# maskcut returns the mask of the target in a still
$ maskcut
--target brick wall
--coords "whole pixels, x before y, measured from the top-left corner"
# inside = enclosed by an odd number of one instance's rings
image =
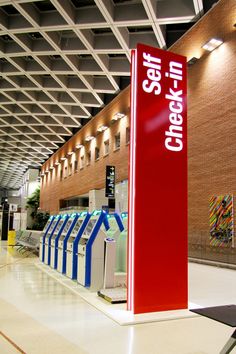
[[[99,189],[104,188],[105,182],[105,175],[106,165],[114,165],[116,168],[116,183],[128,178],[128,153],[129,147],[126,141],[126,129],[129,125],[129,117],[125,117],[114,123],[105,131],[96,136],[92,141],[85,143],[83,149],[77,149],[73,155],[68,156],[66,160],[62,162],[48,173],[42,178],[41,187],[41,192],[40,205],[41,209],[49,211],[51,213],[57,213],[59,209],[59,200],[81,195],[88,192],[93,189]],[[115,150],[115,136],[120,132],[120,148]],[[104,152],[104,141],[106,141],[109,140],[109,154],[105,155]],[[99,148],[100,155],[99,159],[95,160],[95,147]],[[81,169],[81,156],[84,156],[84,167]],[[91,152],[91,161],[88,165],[88,152]],[[75,160],[77,160],[77,170],[75,170]]]
[[[170,49],[175,52],[184,55],[189,59],[194,56],[200,58],[188,71],[188,169],[189,207],[188,211],[189,217],[189,256],[236,264],[236,253],[235,248],[222,248],[209,245],[210,238],[209,215],[209,201],[211,197],[228,194],[233,194],[236,200],[236,87],[235,83],[236,77],[236,33],[234,25],[235,19],[236,4],[234,0],[221,0],[212,10],[175,44]],[[210,54],[206,52],[200,47],[209,40],[209,38],[223,38],[224,44]],[[236,238],[233,242],[236,246]],[[236,216],[234,211],[234,221]]]
[[[189,71],[188,96],[189,94],[188,109],[188,131],[189,195],[189,255],[193,256],[236,263],[236,253],[232,250],[225,250],[209,246],[209,200],[211,196],[217,195],[232,194],[236,197],[236,87],[235,83],[236,77],[236,38],[235,33],[225,38],[225,44],[195,64]]]

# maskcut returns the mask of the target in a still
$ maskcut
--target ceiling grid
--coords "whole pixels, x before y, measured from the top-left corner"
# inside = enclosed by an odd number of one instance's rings
[[[167,26],[171,24],[193,23],[203,14],[203,0],[32,0],[0,0],[0,189],[19,189],[22,183],[22,176],[28,168],[40,168],[44,161],[93,116],[96,111],[104,106],[109,98],[116,95],[129,82],[130,70],[130,51],[140,42],[165,49],[167,48],[166,37]]]

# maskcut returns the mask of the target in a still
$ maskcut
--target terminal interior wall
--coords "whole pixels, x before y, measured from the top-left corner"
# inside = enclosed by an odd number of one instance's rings
[[[236,249],[232,247],[215,247],[210,245],[209,204],[211,197],[230,194],[234,196],[234,225],[236,221],[235,209],[236,191],[236,102],[236,87],[235,83],[236,77],[236,38],[235,31],[230,34],[223,36],[224,44],[214,51],[201,57],[189,70],[188,75],[188,158],[189,220],[189,256],[210,260],[236,264]],[[181,42],[172,48],[177,52],[181,52]],[[217,17],[212,16],[212,22],[217,23]],[[236,240],[234,236],[234,244],[236,247]],[[189,39],[185,37],[185,44]],[[194,37],[190,40],[194,41]]]
[[[105,182],[105,177],[106,165],[114,165],[116,168],[116,183],[126,180],[128,175],[128,155],[129,145],[127,142],[127,127],[129,127],[129,117],[124,117],[110,126],[107,130],[100,134],[90,142],[86,143],[84,148],[78,150],[70,157],[47,174],[42,180],[41,185],[41,199],[40,206],[42,210],[48,210],[51,214],[59,212],[59,203],[60,199],[83,195],[91,190],[104,188]],[[120,133],[120,147],[115,149],[115,136]],[[109,153],[105,154],[104,140],[106,141],[109,140]],[[95,157],[95,148],[99,147],[100,156],[97,160]],[[81,157],[84,156],[84,167],[81,166]],[[90,162],[88,162],[88,153],[91,152]],[[75,159],[77,162],[77,168],[75,171]]]

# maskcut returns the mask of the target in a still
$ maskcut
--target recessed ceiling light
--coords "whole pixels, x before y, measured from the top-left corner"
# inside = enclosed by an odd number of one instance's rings
[[[87,136],[85,139],[86,142],[90,141],[95,138],[94,137],[94,136]]]
[[[83,145],[81,144],[77,144],[76,147],[76,149],[79,149],[83,147]]]
[[[212,51],[218,47],[222,44],[223,44],[223,41],[219,39],[212,38],[212,39],[207,42],[207,43],[202,46],[202,48],[208,51]]]
[[[106,130],[108,127],[104,125],[101,125],[97,130],[98,132],[102,132]]]

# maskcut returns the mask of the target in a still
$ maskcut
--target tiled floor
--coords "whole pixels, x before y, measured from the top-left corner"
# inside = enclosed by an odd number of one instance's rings
[[[0,333],[0,349],[1,353],[16,354],[20,353],[19,352],[19,349],[16,348],[13,343],[12,343],[7,339],[3,336],[4,335]]]
[[[58,354],[65,353],[72,354],[76,353],[81,354],[217,354],[231,334],[233,329],[217,322],[201,317],[127,326],[120,326],[56,281],[43,272],[34,265],[35,257],[24,258],[16,252],[9,253],[4,245],[0,246],[0,331],[23,351],[17,349],[0,335],[0,354],[7,354],[24,352],[28,354]],[[236,271],[217,268],[195,264],[190,264],[189,272],[190,276],[190,295],[191,301],[203,305],[212,305],[235,303],[236,295]],[[231,353],[236,353],[236,349]]]

